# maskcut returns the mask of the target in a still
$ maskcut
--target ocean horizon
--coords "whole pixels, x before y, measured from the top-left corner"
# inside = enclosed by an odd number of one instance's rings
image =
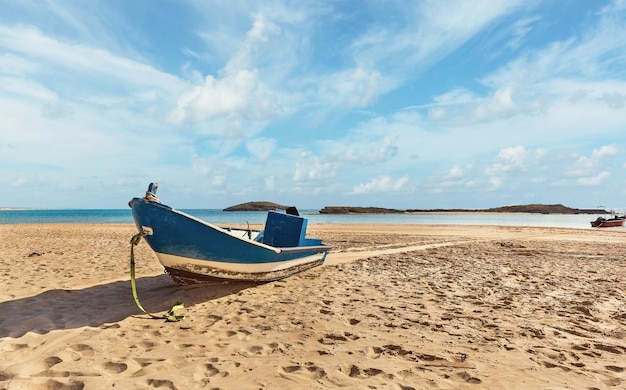
[[[555,227],[576,228],[590,228],[590,222],[601,215],[581,214],[532,214],[528,213],[438,212],[387,214],[320,214],[318,210],[300,210],[301,215],[309,219],[309,225],[320,224],[395,224],[438,225],[482,225]],[[58,223],[119,224],[133,223],[131,209],[2,209],[0,213],[0,224],[35,224]],[[228,212],[217,209],[180,209],[184,212],[209,223],[223,225],[264,224],[267,213],[254,211],[238,212]]]

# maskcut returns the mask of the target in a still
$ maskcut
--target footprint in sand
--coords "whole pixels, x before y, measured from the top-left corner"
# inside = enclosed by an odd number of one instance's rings
[[[375,376],[382,374],[384,374],[384,371],[374,368],[363,369],[364,374],[368,377]],[[392,378],[393,376],[394,375],[389,374],[385,376],[389,377],[387,378]]]
[[[339,342],[346,342],[349,340],[358,340],[361,336],[345,331],[343,335],[339,334],[327,334],[323,337],[317,340],[320,343],[326,345],[333,345]]]
[[[351,377],[361,377],[362,374],[360,369],[357,366],[353,365],[350,368],[350,372],[347,374]]]
[[[50,375],[50,369],[64,360],[56,356],[52,356],[44,359],[33,362],[28,368],[31,373],[37,373],[33,376],[52,376],[54,375]],[[53,376],[68,376],[69,374],[65,375],[61,375],[60,372]]]
[[[173,389],[171,390],[177,389],[177,388],[172,381],[168,380],[149,379],[147,384],[155,388],[162,388]]]
[[[283,371],[286,373],[292,373],[301,371],[304,373],[308,374],[311,378],[316,380],[321,379],[327,377],[327,373],[323,368],[319,367],[312,362],[307,362],[302,366],[291,366],[283,367]]]
[[[301,366],[295,365],[291,365],[293,366],[282,367],[283,371],[287,373],[293,373],[301,370],[302,368]]]
[[[479,384],[483,382],[478,378],[472,376],[466,372],[465,371],[458,374],[465,382],[473,384]]]
[[[167,360],[164,358],[135,358],[133,359],[140,367],[145,368],[156,363],[161,363]]]
[[[28,344],[23,344],[20,343],[16,344],[8,344],[7,346],[3,347],[3,351],[10,352],[14,352],[19,350],[24,349],[29,347]]]
[[[107,362],[102,365],[102,366],[104,370],[114,373],[121,373],[127,370],[128,368],[127,364],[123,363]]]
[[[220,372],[220,370],[216,368],[213,364],[207,364],[205,365],[206,371],[206,376],[211,377],[218,375]],[[228,375],[226,372],[225,375],[222,376],[224,376]]]
[[[136,347],[138,347],[137,346],[145,349],[147,353],[148,352],[152,350],[152,349],[164,343],[159,343],[151,341],[142,341],[138,343],[131,346],[131,348]]]
[[[92,356],[96,355],[94,350],[91,346],[84,344],[76,344],[71,346],[70,345],[70,349],[78,353],[82,356]]]
[[[121,325],[116,323],[112,324],[104,324],[99,327],[101,329],[105,329],[103,330],[110,329],[117,329],[121,327]]]
[[[54,356],[50,357],[49,357],[44,360],[44,365],[45,363],[46,368],[50,368],[57,364],[61,363],[63,361],[61,358]]]
[[[350,377],[355,378],[367,378],[380,375],[384,375],[388,379],[392,379],[395,375],[385,373],[383,370],[375,368],[370,368],[362,369],[357,366],[353,364],[348,367],[340,367],[339,370]]]
[[[402,356],[411,355],[413,354],[413,351],[404,349],[402,346],[398,345],[389,344],[382,347],[386,350],[387,354],[394,355]]]
[[[49,389],[53,389],[76,390],[80,390],[84,389],[85,385],[82,381],[72,381],[68,383],[64,383],[56,380],[50,379],[45,384],[42,388]]]
[[[369,347],[368,350],[367,356],[374,359],[379,358],[382,353],[384,352],[384,349],[379,347]]]

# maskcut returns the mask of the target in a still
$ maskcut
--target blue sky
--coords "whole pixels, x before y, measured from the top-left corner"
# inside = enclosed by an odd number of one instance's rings
[[[332,205],[373,206],[397,208],[482,208],[531,203],[561,203],[573,207],[626,207],[626,1],[573,0],[371,1],[200,1],[138,1],[116,0],[72,1],[4,0],[0,22],[0,207],[124,208],[129,198],[142,195],[150,181],[159,181],[161,200],[177,208],[221,208],[246,201],[265,200],[312,209]]]

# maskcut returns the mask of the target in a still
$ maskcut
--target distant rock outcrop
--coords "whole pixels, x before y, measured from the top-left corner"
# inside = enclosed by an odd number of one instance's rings
[[[508,212],[513,213],[517,212],[526,213],[555,214],[600,214],[609,213],[605,210],[593,209],[584,209],[572,208],[559,204],[550,205],[536,204],[531,204],[527,205],[507,206],[484,210],[491,212]]]
[[[285,210],[289,207],[271,202],[261,201],[252,201],[254,202],[249,202],[228,207],[222,210],[225,211],[267,211],[279,209]]]
[[[465,213],[480,212],[509,213],[528,213],[551,214],[608,214],[608,211],[599,209],[580,209],[567,207],[561,204],[549,205],[535,204],[525,205],[507,206],[485,209],[412,209],[402,210],[374,207],[327,206],[318,212],[322,214],[363,214],[367,213],[374,214],[411,213],[446,212],[467,212]]]
[[[509,213],[526,213],[549,214],[608,214],[611,212],[600,209],[584,209],[572,208],[559,204],[548,205],[540,204],[530,204],[528,205],[521,205],[507,206],[485,209],[413,209],[401,210],[389,208],[375,207],[339,206],[326,206],[318,212],[321,214],[387,214],[410,213],[449,212],[463,212],[467,213],[478,212]],[[222,211],[267,211],[279,209],[286,210],[290,206],[281,205],[276,203],[264,201],[254,201],[231,206]]]
[[[386,208],[374,207],[359,207],[337,206],[327,206],[318,212],[324,214],[383,214],[402,213],[405,211],[399,210]]]

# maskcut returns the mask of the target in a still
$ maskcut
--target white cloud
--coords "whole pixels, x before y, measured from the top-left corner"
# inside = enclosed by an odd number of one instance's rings
[[[610,177],[610,173],[605,171],[603,171],[594,176],[590,177],[586,177],[577,179],[577,184],[584,186],[597,186],[601,184],[605,181]]]
[[[477,106],[474,108],[472,118],[478,122],[487,121],[504,117],[509,117],[517,113],[518,109],[517,105],[513,100],[513,88],[510,84],[502,88],[495,90],[492,96],[486,99],[483,99],[476,101]]]
[[[617,54],[626,51],[626,26],[604,13],[597,26],[582,31],[580,35],[549,43],[544,46],[524,51],[521,56],[512,58],[503,66],[480,78],[480,82],[490,89],[485,97],[467,95],[467,101],[445,109],[434,108],[430,114],[430,119],[452,125],[464,126],[475,121],[477,123],[498,121],[515,116],[523,116],[530,117],[545,114],[551,110],[564,108],[580,114],[581,98],[584,102],[584,106],[600,110],[602,105],[615,109],[622,109],[626,104],[626,87],[619,76],[619,69],[626,66],[626,57]],[[520,20],[521,25],[526,26],[530,23],[538,23],[536,16],[529,20]],[[454,97],[456,88],[449,92]],[[434,98],[434,104],[439,104],[438,99]],[[615,2],[614,7],[622,8]],[[571,116],[566,114],[564,120]]]
[[[406,175],[395,180],[388,176],[380,176],[371,180],[370,182],[357,185],[353,188],[352,193],[357,194],[379,193],[386,192],[392,192],[401,190],[409,181],[409,177],[410,176]]]
[[[450,169],[449,173],[449,177],[454,178],[459,177],[463,175],[463,170],[460,166],[456,165],[454,167]]]
[[[441,120],[445,118],[447,113],[446,109],[441,107],[435,107],[431,109],[430,109],[428,113],[428,118],[433,121],[437,121]]]
[[[601,100],[604,101],[610,108],[617,109],[623,109],[626,104],[626,94],[618,92],[603,92]]]
[[[537,94],[528,99],[526,91],[511,83],[494,90],[488,96],[482,97],[463,90],[455,89],[433,98],[434,103],[415,107],[420,108],[430,107],[429,114],[429,120],[450,126],[463,126],[500,121],[517,115],[534,116],[542,112],[542,99]]]
[[[368,129],[361,129],[348,134],[346,137],[338,140],[331,140],[320,142],[325,154],[331,157],[334,161],[338,161],[360,165],[366,165],[385,162],[397,155],[398,151],[398,144],[397,146],[398,135],[392,130],[388,130],[386,122],[384,127],[378,129],[379,132],[391,131],[390,133],[381,135],[377,133],[369,133],[369,128],[375,127],[382,122],[377,121],[368,123]]]
[[[32,99],[40,103],[45,103],[54,102],[58,97],[57,93],[42,85],[24,78],[10,77],[0,77],[0,85],[2,85],[2,92],[9,95],[16,95],[22,98]]]
[[[19,187],[24,186],[26,183],[27,185],[27,180],[25,178],[21,177],[20,177],[15,180],[15,181],[11,183],[13,185],[11,186]]]
[[[454,105],[462,103],[466,103],[470,102],[476,98],[475,94],[471,91],[465,88],[461,88],[459,87],[445,93],[435,96],[433,99],[436,105]]]
[[[596,149],[594,149],[589,157],[585,156],[580,156],[566,173],[567,176],[586,176],[595,175],[598,169],[600,169],[604,160],[608,157],[613,156],[618,154],[618,150],[616,145],[606,145]]]
[[[592,158],[595,159],[601,159],[608,156],[613,156],[618,154],[618,150],[617,146],[613,144],[614,145],[606,145],[594,150],[592,153]]]
[[[207,175],[211,172],[211,164],[205,159],[196,155],[195,155],[193,156],[192,157],[192,166],[193,172],[198,174],[202,176]]]
[[[484,27],[515,10],[521,2],[517,1],[502,2],[493,0],[469,2],[461,0],[449,2],[429,1],[408,3],[396,9],[399,20],[405,21],[405,24],[391,24],[395,29],[381,27],[372,29],[353,44],[352,48],[356,62],[360,65],[375,69],[392,69],[391,75],[386,83],[396,84],[421,72],[469,40]],[[403,59],[395,62],[390,62],[389,58]]]
[[[559,41],[555,41],[543,47],[528,52],[524,55],[511,61],[504,67],[482,79],[485,84],[493,88],[499,88],[512,82],[519,86],[527,85],[530,89],[541,88],[546,81],[562,79],[577,80],[601,80],[607,77],[606,70],[617,69],[625,64],[626,58],[616,54],[623,52],[626,48],[626,27],[619,19],[613,20],[612,16],[604,15],[596,25],[581,32],[580,36],[575,36]],[[545,90],[549,92],[548,86],[544,86]]]
[[[375,71],[369,72],[362,68],[358,68],[350,74],[350,78],[341,83],[339,93],[347,96],[347,103],[349,107],[366,107],[374,103],[378,97],[380,90],[379,79],[380,81],[380,73]]]
[[[264,13],[259,12],[254,15],[254,20],[250,29],[248,30],[244,41],[237,45],[237,50],[228,62],[222,71],[226,76],[236,74],[245,69],[250,69],[255,68],[254,59],[256,52],[264,49],[261,45],[269,40],[271,36],[280,34],[281,30],[279,26],[269,20]]]
[[[92,82],[101,77],[106,77],[108,82],[122,82],[126,87],[130,86],[155,87],[170,92],[176,92],[180,90],[181,84],[177,78],[166,73],[159,71],[148,65],[115,55],[103,49],[90,47],[80,44],[72,44],[44,35],[37,28],[22,26],[10,28],[0,25],[0,46],[12,53],[14,57],[12,61],[17,64],[27,62],[31,63],[31,73],[36,70],[43,74],[47,74],[56,69],[63,69],[79,73],[70,75],[74,78],[85,75],[93,77]],[[46,61],[47,67],[34,65]],[[55,74],[63,75],[62,71]]]
[[[336,167],[332,164],[327,162],[323,162],[309,152],[302,152],[295,165],[295,170],[293,178],[294,182],[308,182],[329,179],[335,176],[336,172],[335,173]]]
[[[237,48],[216,76],[209,74],[198,84],[189,86],[188,90],[181,94],[177,100],[176,107],[169,112],[168,119],[170,123],[181,126],[186,125],[204,134],[234,138],[246,138],[255,135],[264,128],[265,122],[287,112],[287,108],[281,107],[281,99],[264,80],[273,81],[272,76],[268,76],[268,69],[259,69],[257,62],[267,48],[268,42],[273,36],[280,35],[281,29],[278,25],[272,22],[262,13],[256,13],[242,43],[238,41]]]
[[[499,151],[493,162],[485,171],[486,174],[492,176],[500,176],[508,173],[513,170],[521,170],[525,169],[525,165],[531,153],[522,146],[504,148]]]
[[[271,158],[273,153],[276,148],[277,143],[275,139],[257,138],[246,142],[246,147],[249,153],[255,157],[258,161],[263,162],[267,162]]]
[[[511,26],[512,32],[512,37],[506,44],[507,47],[511,49],[516,50],[520,47],[526,36],[531,30],[532,32],[533,25],[537,24],[540,20],[540,17],[531,17],[527,18],[524,18],[517,21]]]
[[[463,166],[456,164],[451,168],[440,173],[430,177],[430,182],[436,187],[434,192],[441,193],[448,191],[463,191],[471,188],[476,185],[476,174],[473,163],[470,163]]]
[[[0,73],[6,75],[20,76],[24,76],[29,74],[38,72],[40,69],[40,65],[35,62],[31,61],[19,56],[10,53],[6,53],[0,56]]]
[[[330,113],[341,113],[348,109],[357,108],[364,108],[375,104],[379,96],[388,90],[381,83],[381,74],[375,70],[371,70],[361,67],[342,69],[323,75],[317,74],[301,78],[299,82],[301,86],[301,96],[293,94],[292,99],[296,97],[304,104],[312,106],[324,116]]]
[[[609,4],[605,6],[598,12],[600,15],[605,14],[609,14],[607,15],[612,16],[616,13],[621,12],[626,10],[626,1],[624,0],[613,0]]]
[[[493,190],[497,189],[501,187],[503,183],[503,179],[500,177],[494,177],[496,176],[489,178],[490,185],[491,183],[491,188],[489,189]]]
[[[428,118],[434,122],[444,120],[449,116],[447,106],[464,105],[468,104],[477,99],[477,96],[472,92],[464,88],[456,88],[445,93],[433,97],[433,103],[416,106],[407,107],[407,109],[417,109],[428,108]],[[454,112],[454,107],[451,111]]]
[[[179,98],[175,109],[170,113],[169,118],[174,124],[181,124],[186,121],[202,122],[231,115],[240,117],[246,115],[252,104],[251,99],[258,85],[257,72],[253,71],[242,70],[233,76],[218,80],[210,75],[206,77],[203,84],[194,87]]]

